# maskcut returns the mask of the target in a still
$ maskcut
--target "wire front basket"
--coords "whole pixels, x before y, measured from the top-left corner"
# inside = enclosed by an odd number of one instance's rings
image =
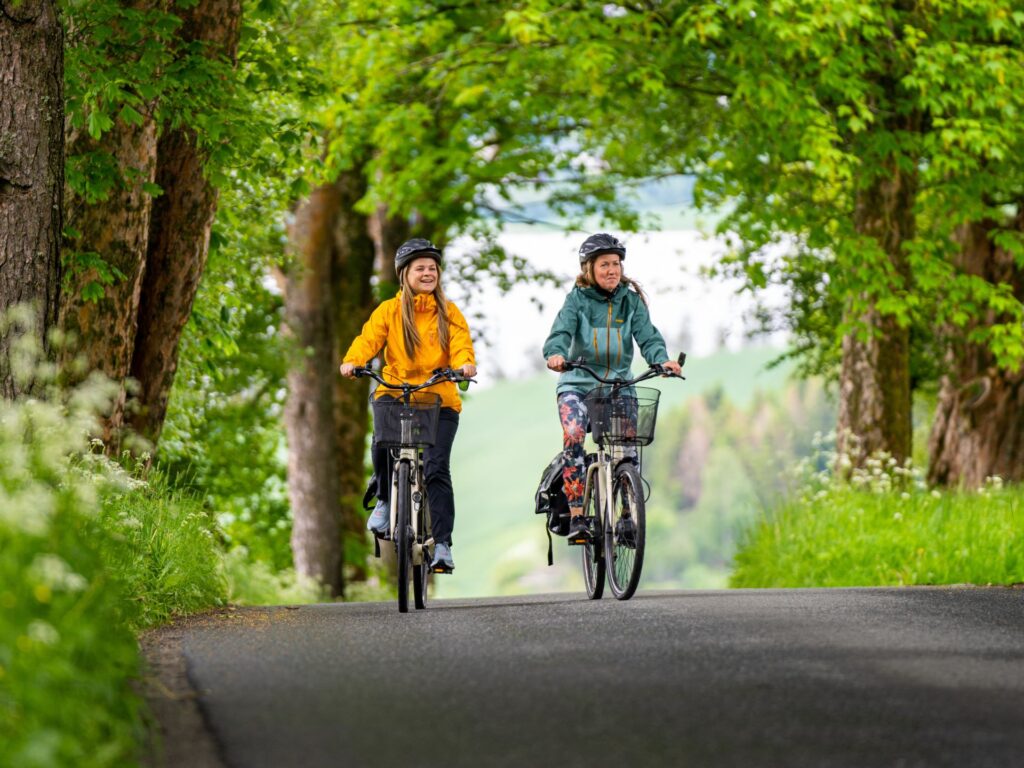
[[[647,446],[653,441],[660,393],[657,389],[641,387],[630,387],[615,391],[613,387],[597,387],[586,396],[585,401],[594,441],[599,444],[608,445]]]
[[[440,409],[442,400],[436,393],[418,392],[411,395],[408,404],[400,398],[389,395],[383,395],[371,400],[374,419],[374,439],[377,444],[387,447],[422,447],[431,446],[435,443]]]

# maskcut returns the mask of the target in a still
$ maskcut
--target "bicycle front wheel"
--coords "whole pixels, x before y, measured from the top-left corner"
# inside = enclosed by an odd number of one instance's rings
[[[400,461],[396,468],[397,478],[396,522],[395,539],[398,568],[397,579],[399,612],[408,612],[408,605],[411,559],[411,538],[410,534],[411,494],[409,472],[410,468],[407,461]]]
[[[605,554],[609,585],[614,596],[620,600],[629,599],[634,593],[639,583],[643,562],[645,539],[645,509],[640,475],[636,467],[627,463],[619,467],[613,480],[612,517],[609,529],[605,531]]]
[[[413,581],[414,603],[416,609],[425,609],[427,604],[427,596],[429,585],[429,570],[430,554],[424,544],[420,552],[420,563],[413,565]],[[425,483],[420,475],[417,492],[421,494],[417,524],[419,543],[427,541],[431,535],[431,524],[428,499],[425,490]]]
[[[585,514],[593,517],[594,523],[593,537],[591,541],[582,546],[582,561],[585,584],[588,597],[593,600],[600,599],[603,595],[605,580],[605,553],[603,515],[602,504],[596,481]]]

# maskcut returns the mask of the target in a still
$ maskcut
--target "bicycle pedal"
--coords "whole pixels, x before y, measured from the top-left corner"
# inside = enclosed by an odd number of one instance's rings
[[[442,565],[438,565],[430,568],[430,572],[436,574],[452,574],[454,569]]]

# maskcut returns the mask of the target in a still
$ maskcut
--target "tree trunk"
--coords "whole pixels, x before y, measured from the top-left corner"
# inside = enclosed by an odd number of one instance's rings
[[[81,292],[87,285],[99,281],[96,268],[72,270],[61,299],[60,328],[77,338],[77,344],[66,351],[61,365],[66,369],[75,357],[84,357],[88,371],[98,370],[121,385],[119,393],[102,425],[102,436],[109,456],[120,453],[119,438],[124,416],[125,383],[130,374],[148,242],[152,195],[143,190],[143,185],[154,180],[157,141],[155,122],[148,115],[140,126],[128,125],[118,118],[114,127],[97,142],[83,130],[68,136],[68,155],[95,153],[109,156],[122,177],[104,199],[91,202],[67,190],[67,226],[76,235],[66,242],[65,260],[74,265],[75,254],[94,253],[124,276],[102,287],[102,298],[85,300]]]
[[[846,456],[854,466],[860,466],[868,456],[881,452],[888,453],[901,463],[911,456],[910,330],[900,326],[896,318],[872,308],[858,317],[852,317],[848,307],[846,321],[859,320],[867,339],[853,331],[843,338],[842,349],[837,449],[840,457]],[[895,161],[890,161],[878,177],[857,195],[854,226],[859,234],[876,242],[888,261],[891,277],[889,290],[909,289],[909,269],[902,246],[914,236],[915,175],[901,170]]]
[[[30,304],[36,328],[22,330],[36,335],[44,354],[49,354],[46,333],[56,323],[60,290],[60,240],[62,225],[64,164],[63,55],[63,32],[53,0],[0,0],[0,135],[0,311],[21,303]],[[12,371],[11,350],[15,333],[4,332],[0,337],[0,396],[11,398],[34,389],[31,381],[17,379]]]
[[[340,362],[353,338],[357,335],[374,306],[372,282],[375,271],[375,244],[370,235],[368,218],[354,210],[355,203],[366,193],[366,183],[359,168],[342,174],[337,183],[340,200],[338,222],[335,232],[335,256],[332,276],[335,326],[338,345],[336,360]],[[361,505],[366,479],[365,461],[368,424],[367,388],[342,379],[332,371],[335,390],[335,424],[338,449],[338,470],[344,540],[354,545],[366,541],[363,510]],[[359,547],[347,546],[345,560],[355,581],[366,581],[365,559],[356,557]]]
[[[156,182],[164,192],[153,203],[146,264],[131,371],[140,388],[127,420],[134,431],[155,444],[159,438],[177,365],[180,336],[191,312],[196,292],[207,261],[210,233],[216,209],[217,191],[203,175],[205,158],[197,146],[194,132],[186,127],[172,129],[168,125],[158,141]],[[234,60],[237,54],[241,22],[241,0],[200,0],[195,6],[179,11],[184,22],[180,32],[183,43],[208,42],[210,54]]]
[[[970,326],[951,335],[946,357],[946,375],[942,376],[936,413],[929,440],[929,483],[977,489],[992,475],[1014,483],[1024,480],[1024,367],[1011,371],[1000,369],[993,354],[986,347],[967,342]],[[1024,271],[1015,262],[1013,255],[994,245],[991,235],[1000,228],[994,221],[967,224],[961,231],[962,246],[956,266],[967,274],[979,276],[988,282],[1010,284],[1018,301],[1024,301]],[[972,327],[1005,320],[989,312]],[[1024,230],[1024,212],[1019,212],[1014,225]]]
[[[371,234],[374,241],[376,256],[376,269],[378,283],[385,288],[384,293],[393,294],[393,290],[387,290],[388,285],[397,289],[397,276],[394,269],[394,257],[399,246],[411,237],[411,227],[409,222],[406,218],[389,215],[386,206],[380,206],[372,218],[370,224]]]
[[[289,367],[285,422],[289,449],[288,474],[289,499],[293,515],[291,542],[296,571],[328,587],[334,595],[342,594],[342,567],[340,497],[336,432],[333,428],[337,346],[334,332],[335,310],[331,276],[334,257],[334,235],[341,201],[337,186],[327,184],[315,190],[299,207],[288,232],[292,261],[287,268],[285,284],[285,328],[293,340],[297,358]]]

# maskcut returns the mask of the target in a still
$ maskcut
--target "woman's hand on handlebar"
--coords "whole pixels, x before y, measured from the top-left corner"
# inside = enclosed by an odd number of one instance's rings
[[[471,364],[463,365],[459,372],[467,379],[471,378],[477,374],[477,370],[476,366]]]
[[[354,372],[356,368],[355,364],[351,363],[343,363],[340,367],[340,373],[343,377],[352,379],[356,378],[355,374]]]
[[[547,359],[547,367],[552,370],[557,372],[561,372],[565,370],[565,359],[562,355],[556,354]]]
[[[659,364],[662,368],[674,375],[679,376],[681,375],[681,366],[678,361],[670,360]]]

